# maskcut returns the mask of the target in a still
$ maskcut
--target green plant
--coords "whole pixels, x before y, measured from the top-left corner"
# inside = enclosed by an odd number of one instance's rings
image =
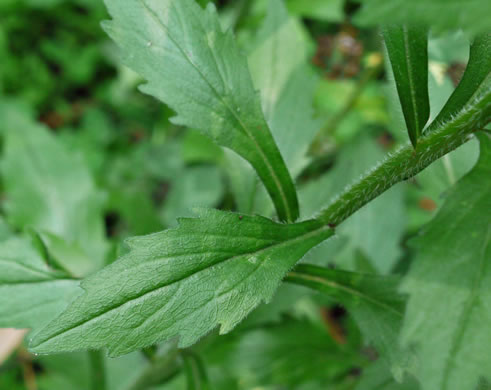
[[[491,120],[491,35],[478,27],[466,30],[473,35],[467,68],[461,80],[436,117],[430,121],[430,94],[428,88],[428,27],[425,20],[403,20],[397,25],[385,25],[383,33],[410,141],[397,149],[322,207],[305,214],[309,190],[319,197],[322,180],[299,196],[295,183],[317,161],[306,153],[314,140],[321,145],[327,140],[315,137],[319,127],[309,107],[298,101],[316,83],[305,62],[307,48],[301,37],[301,30],[279,0],[270,0],[267,16],[249,61],[239,48],[231,30],[224,31],[214,5],[203,8],[193,0],[105,0],[112,19],[103,28],[122,50],[123,62],[146,80],[140,90],[167,104],[177,115],[167,114],[174,125],[199,130],[217,145],[210,144],[195,134],[200,148],[209,148],[208,161],[219,159],[231,177],[231,193],[235,199],[235,211],[195,208],[194,215],[179,219],[178,226],[156,233],[126,239],[116,259],[104,235],[100,214],[105,201],[91,173],[101,171],[96,158],[91,169],[72,155],[26,113],[8,102],[0,106],[4,124],[3,184],[8,195],[4,209],[12,226],[34,226],[20,238],[7,230],[0,245],[0,327],[32,328],[28,349],[39,355],[89,350],[93,373],[91,389],[105,389],[103,348],[112,358],[140,350],[149,362],[127,388],[142,389],[168,382],[184,371],[189,389],[208,389],[218,385],[209,379],[203,356],[225,365],[228,343],[243,354],[262,384],[316,389],[332,378],[333,388],[377,389],[381,388],[439,390],[477,389],[491,379],[491,340],[485,324],[490,321],[491,243],[491,136],[486,127]],[[411,244],[415,259],[404,276],[390,275],[391,263],[348,270],[332,269],[303,260],[311,250],[323,252],[319,245],[344,229],[363,208],[400,182],[406,182],[446,155],[476,137],[479,141],[479,160],[471,171],[452,186],[441,209]],[[344,305],[358,325],[363,341],[372,345],[380,356],[358,384],[346,371],[352,365],[364,366],[370,363],[343,346],[338,345],[308,321],[290,319],[279,325],[254,325],[254,312],[275,313],[274,295],[283,282],[307,287]],[[115,208],[133,201],[140,207],[141,202],[119,189],[129,173],[125,171],[121,178],[106,179],[117,183],[112,200]],[[361,17],[383,13],[383,5],[374,2],[362,8]],[[298,61],[283,62],[293,49],[302,54]],[[350,254],[365,264],[363,252],[355,248]],[[244,336],[230,332],[245,320]],[[357,225],[360,236],[375,226]],[[138,210],[127,218],[138,226]],[[59,215],[48,213],[54,202]],[[163,167],[181,173],[184,168]],[[235,388],[229,383],[222,383],[223,388]],[[363,248],[363,237],[355,244]],[[152,222],[151,232],[160,222]]]

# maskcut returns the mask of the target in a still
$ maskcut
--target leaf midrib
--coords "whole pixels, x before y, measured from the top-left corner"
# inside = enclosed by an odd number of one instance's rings
[[[408,76],[408,81],[410,88],[410,93],[411,101],[413,108],[415,124],[416,128],[414,129],[415,133],[415,138],[414,142],[416,143],[416,141],[419,136],[421,130],[418,112],[419,114],[416,98],[414,81],[412,72],[411,59],[409,40],[408,34],[409,34],[407,26],[406,25],[402,27],[403,31],[404,51],[405,51],[404,55],[406,63],[407,70]]]
[[[171,35],[169,30],[154,11],[146,4],[144,0],[139,0],[143,7],[148,13],[162,28],[187,61],[199,74],[213,92],[217,98],[232,115],[240,126],[241,126],[245,133],[253,143],[256,149],[267,168],[271,177],[279,191],[281,199],[286,215],[288,221],[293,222],[292,213],[289,206],[285,191],[275,171],[269,161],[263,149],[254,136],[253,132],[251,132],[232,108],[228,104],[218,92],[192,60],[183,48],[178,43],[176,39]],[[214,52],[209,45],[207,40],[208,49],[209,48],[221,79],[224,86],[226,85],[225,81],[218,65]]]

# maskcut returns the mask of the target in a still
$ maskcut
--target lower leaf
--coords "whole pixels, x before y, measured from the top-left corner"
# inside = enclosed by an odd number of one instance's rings
[[[129,239],[130,251],[118,261],[81,283],[86,292],[63,313],[35,337],[31,344],[32,352],[48,353],[108,347],[109,355],[119,355],[178,336],[180,347],[187,347],[221,324],[221,334],[230,331],[263,301],[269,301],[283,277],[309,250],[333,234],[333,230],[315,220],[289,225],[279,224],[262,217],[245,216],[223,211],[201,209],[199,218],[181,219],[178,228],[147,236]]]

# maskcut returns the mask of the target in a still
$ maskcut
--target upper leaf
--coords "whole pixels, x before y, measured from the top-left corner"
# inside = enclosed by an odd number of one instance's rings
[[[8,221],[20,229],[30,225],[40,231],[45,231],[61,237],[69,243],[77,243],[92,260],[84,268],[90,273],[103,265],[105,253],[107,246],[102,216],[103,196],[97,189],[87,166],[79,157],[70,153],[59,140],[13,104],[4,103],[0,108],[3,120],[0,126],[5,135],[4,153],[1,168],[6,194],[5,209]]]
[[[261,92],[263,110],[274,137],[289,169],[293,177],[297,176],[308,162],[306,151],[321,125],[319,121],[313,119],[314,115],[312,104],[314,94],[318,81],[309,68],[307,60],[308,54],[308,40],[301,24],[298,20],[290,16],[281,0],[273,0],[268,3],[268,13],[255,40],[254,47],[248,57],[252,75],[255,85]]]
[[[427,39],[427,29],[411,25],[388,25],[384,30],[384,37],[394,76],[400,101],[408,130],[410,139],[414,147],[416,147],[417,141],[429,117],[430,111],[428,88],[428,62]]]
[[[491,321],[491,233],[490,214],[491,204],[491,142],[489,135],[480,134],[481,155],[476,167],[452,189],[445,203],[433,221],[428,224],[422,233],[413,243],[417,251],[416,258],[403,284],[403,290],[410,294],[403,331],[403,342],[407,345],[414,345],[419,356],[417,374],[425,390],[450,390],[475,389],[481,377],[488,377],[491,370],[491,337],[488,326]]]
[[[491,33],[477,36],[470,49],[469,61],[462,79],[457,87],[450,97],[441,111],[429,127],[428,131],[435,129],[443,123],[451,119],[453,115],[457,114],[472,98],[475,93],[491,73]]]
[[[211,4],[205,11],[192,0],[106,0],[107,7],[114,20],[104,24],[105,29],[122,49],[126,64],[144,77],[149,82],[141,89],[166,103],[176,111],[178,116],[172,119],[174,123],[202,130],[219,144],[233,150],[247,160],[253,166],[264,183],[275,205],[281,220],[294,221],[299,214],[295,188],[285,164],[265,121],[260,100],[254,89],[245,58],[238,49],[231,32],[223,33],[215,10]]]
[[[81,291],[78,286],[79,282],[69,278],[66,274],[51,270],[41,256],[28,241],[18,238],[11,238],[0,244],[0,327],[25,328],[39,329],[59,314],[72,299]]]
[[[105,269],[83,281],[82,286],[87,292],[74,302],[61,316],[46,327],[34,340],[31,346],[35,352],[46,353],[107,347],[111,355],[123,354],[180,335],[180,347],[189,346],[221,323],[221,333],[229,332],[262,301],[269,301],[284,275],[307,251],[333,234],[332,230],[314,221],[288,225],[278,224],[265,218],[242,216],[233,213],[211,210],[202,210],[200,218],[180,220],[179,228],[129,240],[130,252]]]

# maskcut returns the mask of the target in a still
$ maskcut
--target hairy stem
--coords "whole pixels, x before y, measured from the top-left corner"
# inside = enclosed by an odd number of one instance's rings
[[[89,356],[91,371],[91,390],[105,390],[106,388],[105,365],[103,352],[99,351],[89,351]]]
[[[491,76],[488,76],[487,82],[483,83],[482,87],[478,89],[467,105],[451,120],[443,124],[420,138],[416,150],[409,144],[395,152],[373,169],[363,176],[360,180],[349,187],[329,204],[317,218],[324,223],[333,226],[338,225],[362,207],[380,195],[399,182],[412,178],[435,161],[470,140],[473,132],[484,127],[491,119]]]

